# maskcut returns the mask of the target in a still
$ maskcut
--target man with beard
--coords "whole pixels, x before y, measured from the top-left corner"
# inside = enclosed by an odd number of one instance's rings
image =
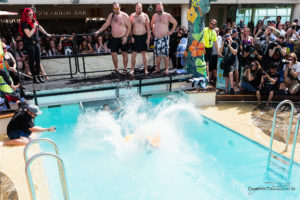
[[[104,30],[110,26],[111,26],[111,32],[112,36],[111,41],[111,52],[112,58],[116,73],[120,72],[119,71],[118,64],[118,60],[117,53],[121,47],[121,51],[123,59],[124,69],[124,73],[122,74],[127,74],[128,54],[127,56],[128,46],[128,42],[127,44],[128,37],[131,31],[131,25],[129,17],[125,12],[120,11],[120,7],[119,3],[115,2],[113,4],[113,13],[109,14],[109,15],[105,23],[99,30],[95,32],[96,35],[103,32]]]
[[[130,14],[130,20],[132,24],[132,34],[131,41],[133,45],[131,61],[131,70],[130,74],[133,75],[134,73],[134,69],[136,61],[136,56],[138,52],[142,53],[144,68],[145,66],[145,74],[148,74],[147,65],[148,65],[147,50],[148,45],[149,47],[150,41],[150,27],[149,23],[150,21],[148,16],[146,13],[142,12],[142,4],[138,2],[135,7],[135,13]]]
[[[156,4],[156,13],[152,16],[151,25],[152,30],[154,35],[154,49],[156,57],[156,68],[154,72],[152,73],[158,73],[160,72],[160,68],[161,56],[165,57],[164,58],[166,71],[165,72],[167,76],[169,73],[169,37],[174,31],[177,25],[177,21],[176,20],[171,14],[164,12],[163,4],[160,2]],[[172,23],[172,27],[171,31],[168,30],[169,24],[170,23]]]

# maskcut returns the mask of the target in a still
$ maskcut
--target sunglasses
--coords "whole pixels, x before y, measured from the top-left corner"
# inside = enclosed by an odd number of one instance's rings
[[[216,26],[216,24],[214,23],[209,23],[213,26]]]
[[[118,8],[113,8],[113,10],[117,11],[118,10],[120,9]]]
[[[7,47],[3,47],[3,50],[7,50]]]
[[[33,16],[33,14],[31,13],[27,14],[30,16]]]
[[[251,64],[252,67],[256,67],[256,64]]]
[[[181,32],[179,32],[177,33],[183,35],[185,33]]]

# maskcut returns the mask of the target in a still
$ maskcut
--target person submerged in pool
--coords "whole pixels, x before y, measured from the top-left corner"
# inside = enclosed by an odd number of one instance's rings
[[[155,149],[159,148],[160,144],[160,133],[157,133],[149,136],[149,135],[145,137],[141,136],[141,134],[133,133],[135,134],[129,134],[124,137],[125,141],[128,142],[132,140],[137,138],[138,140],[143,142],[145,145],[146,146],[150,147],[150,149]]]

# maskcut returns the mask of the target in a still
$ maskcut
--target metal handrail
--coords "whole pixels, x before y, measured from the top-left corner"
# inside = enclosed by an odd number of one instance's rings
[[[28,186],[29,184],[31,198],[32,200],[36,200],[36,197],[34,187],[32,180],[31,172],[30,171],[30,167],[33,161],[40,157],[44,156],[48,156],[52,157],[56,159],[60,166],[59,169],[61,169],[61,174],[63,179],[61,183],[64,199],[67,200],[69,199],[68,188],[67,190],[65,171],[64,164],[61,158],[58,156],[54,154],[48,153],[38,153],[30,158],[26,164],[25,170]]]
[[[268,155],[267,166],[267,170],[269,167],[270,161],[272,149],[272,146],[274,138],[274,131],[276,122],[277,114],[278,110],[285,104],[289,104],[291,107],[291,112],[289,125],[287,138],[286,139],[286,145],[284,151],[287,151],[288,147],[288,143],[291,129],[293,119],[294,109],[294,103],[292,101],[288,100],[283,100],[285,101],[280,102],[277,106],[275,110],[274,115],[272,127],[271,138],[269,150]]]
[[[32,145],[36,143],[42,142],[46,142],[52,145],[54,148],[56,154],[54,155],[59,156],[59,152],[58,147],[52,140],[45,138],[38,138],[40,139],[35,139],[30,141],[25,147],[23,153],[25,164],[26,165],[33,156],[29,159],[28,158],[28,154],[27,156],[28,151],[31,146]],[[60,178],[61,183],[65,182],[64,181],[64,179],[63,170],[64,170],[58,160],[58,166]],[[34,190],[32,196],[35,195]],[[64,191],[64,188],[61,189]]]
[[[28,158],[27,152],[28,152],[30,146],[36,143],[38,143],[42,141],[50,143],[54,148],[55,150],[56,155],[60,156],[59,155],[59,152],[58,147],[52,140],[45,138],[41,138],[37,139],[31,140],[28,144],[27,143],[24,149],[23,154],[25,162],[26,163],[27,163],[29,159]]]
[[[297,137],[299,129],[300,118],[300,114],[298,114],[297,118],[298,116],[298,118],[295,130],[294,137],[292,152],[290,160],[288,174],[288,178],[290,178],[293,164],[294,160],[294,157],[295,149],[297,142],[296,144],[297,138]]]

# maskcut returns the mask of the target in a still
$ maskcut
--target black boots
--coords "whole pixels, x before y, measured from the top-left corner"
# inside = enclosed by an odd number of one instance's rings
[[[40,83],[45,83],[45,82],[40,74],[39,76],[38,74],[37,79],[38,79]]]
[[[39,83],[36,76],[33,76],[33,83],[39,84]]]
[[[42,77],[43,76],[37,75],[39,76],[33,76],[33,83],[39,84],[40,83],[45,83],[45,82]]]

